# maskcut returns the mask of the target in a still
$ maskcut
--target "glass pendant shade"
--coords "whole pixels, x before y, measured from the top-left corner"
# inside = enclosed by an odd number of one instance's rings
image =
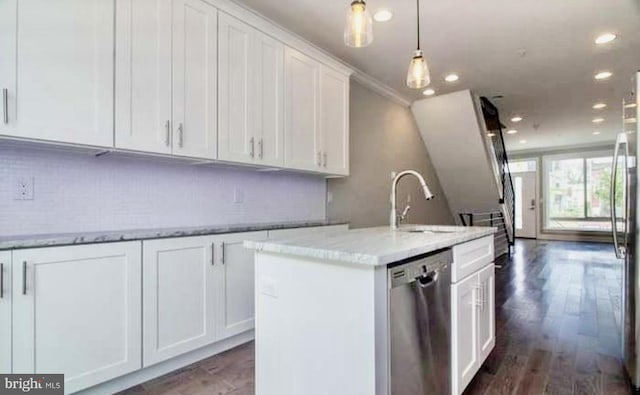
[[[373,41],[372,18],[363,0],[356,0],[351,3],[350,9],[347,15],[344,33],[344,41],[347,46],[359,48],[369,45]]]
[[[409,88],[418,89],[423,88],[430,84],[430,76],[428,67],[426,59],[425,59],[421,50],[415,50],[408,71],[407,76],[406,83]]]

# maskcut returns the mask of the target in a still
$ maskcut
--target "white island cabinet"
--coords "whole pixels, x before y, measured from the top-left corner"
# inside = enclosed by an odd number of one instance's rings
[[[438,278],[447,279],[437,285],[438,295],[444,296],[437,318],[446,328],[438,333],[451,333],[451,338],[440,339],[450,345],[441,354],[428,354],[437,359],[434,363],[447,371],[450,378],[447,391],[454,395],[460,394],[493,348],[494,338],[493,228],[478,228],[432,227],[436,232],[420,232],[394,231],[383,227],[335,232],[323,232],[301,236],[289,235],[264,241],[245,242],[245,247],[255,250],[256,294],[256,395],[325,395],[391,395],[392,384],[418,377],[414,386],[401,385],[406,394],[423,395],[414,388],[422,388],[429,393],[430,383],[419,371],[397,371],[396,358],[404,348],[392,348],[397,335],[390,322],[391,311],[413,313],[414,307],[399,301],[412,299],[393,299],[392,295],[412,295],[396,289],[398,281],[419,281],[424,289]],[[418,261],[432,263],[443,269],[432,276],[425,266],[420,266],[426,273],[405,271],[404,264]],[[412,333],[424,333],[425,329],[417,319],[394,324],[395,329],[405,327],[407,336]],[[420,358],[401,365],[418,368],[424,365]],[[410,352],[403,361],[416,357],[419,353]],[[400,268],[406,277],[401,278],[396,275]],[[405,395],[395,390],[393,395]]]

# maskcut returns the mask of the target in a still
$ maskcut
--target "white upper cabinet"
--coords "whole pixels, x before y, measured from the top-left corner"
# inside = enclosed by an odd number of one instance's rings
[[[0,372],[5,373],[12,373],[12,363],[11,359],[12,355],[12,306],[11,299],[12,301],[11,289],[12,279],[11,275],[12,271],[12,260],[10,251],[0,251]]]
[[[338,72],[295,50],[287,47],[285,54],[285,167],[338,175],[349,175],[349,76]]]
[[[284,89],[284,45],[280,42],[263,33],[256,32],[253,39],[254,71],[254,89],[252,110],[253,118],[252,122],[256,137],[256,153],[257,163],[267,165],[284,166],[284,125],[283,121],[284,111],[283,93]]]
[[[141,368],[141,297],[142,291],[141,248],[140,241],[77,246],[18,250],[13,252],[13,373],[31,374],[43,372],[63,373],[65,377],[65,391],[71,393],[123,375]]]
[[[254,71],[251,63],[256,61],[251,49],[252,39],[255,30],[248,25],[224,13],[219,14],[219,51],[218,55],[219,87],[218,95],[219,105],[219,124],[218,145],[219,159],[238,162],[250,163],[254,162],[256,140],[251,126],[252,116],[250,105],[251,97],[254,93],[252,81]]]
[[[322,143],[322,166],[325,171],[332,174],[349,175],[349,77],[323,66],[320,75],[320,127]]]
[[[318,118],[319,107],[318,103],[319,87],[320,63],[313,59],[287,46],[285,53],[285,125],[284,134],[285,146],[284,150],[286,167],[304,170],[319,171],[322,163],[322,154],[319,149],[321,143]]]
[[[173,19],[173,154],[197,158],[216,159],[217,153],[217,9],[201,0],[174,0]]]
[[[16,137],[95,146],[109,147],[113,145],[114,23],[114,0],[72,0],[62,1],[40,0],[2,0],[0,4],[0,82],[2,105],[2,114],[0,121],[0,134]]]
[[[171,46],[172,28],[172,0],[116,0],[116,58],[115,147],[119,148],[158,153],[171,154],[171,129],[172,111],[171,72],[172,50]]]
[[[219,19],[219,76],[219,124],[218,153],[221,160],[279,166],[283,166],[283,95],[284,45],[276,40],[229,15],[220,12]]]

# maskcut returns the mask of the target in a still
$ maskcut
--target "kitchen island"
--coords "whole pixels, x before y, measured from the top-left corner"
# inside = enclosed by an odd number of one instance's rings
[[[460,394],[493,348],[495,340],[494,320],[493,227],[406,226],[396,230],[382,227],[264,241],[246,241],[244,247],[255,250],[256,324],[256,395],[330,394],[347,395]],[[437,296],[443,303],[431,306],[430,296],[417,303],[412,294]],[[398,316],[420,316],[418,309],[427,315],[419,319],[400,321]],[[434,328],[425,321],[425,317],[441,322],[442,328]],[[430,328],[438,330],[438,338],[429,338],[426,332]],[[433,349],[448,345],[449,352],[437,354]],[[436,376],[445,376],[444,384],[430,382]],[[415,353],[406,344],[415,341]],[[426,314],[429,305],[432,311]]]

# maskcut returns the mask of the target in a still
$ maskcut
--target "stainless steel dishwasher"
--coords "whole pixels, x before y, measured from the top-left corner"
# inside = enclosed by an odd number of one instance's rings
[[[411,260],[403,261],[388,267],[388,274],[390,281],[389,302],[391,363],[390,370],[391,395],[450,395],[450,384],[451,324],[450,299],[452,252],[447,249]]]

